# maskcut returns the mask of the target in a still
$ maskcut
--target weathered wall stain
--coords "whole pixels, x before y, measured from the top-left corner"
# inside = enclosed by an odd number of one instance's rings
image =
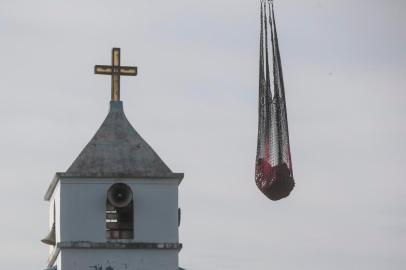
[[[94,266],[89,266],[89,268],[96,270],[103,270],[103,269],[102,265],[92,265]]]
[[[106,263],[102,264],[100,264],[90,265],[89,268],[93,270],[128,270],[128,264],[126,263],[118,262],[107,260]]]

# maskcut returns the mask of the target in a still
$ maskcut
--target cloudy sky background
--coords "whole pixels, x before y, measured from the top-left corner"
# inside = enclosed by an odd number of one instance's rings
[[[254,162],[256,149],[258,64],[259,0],[174,0],[170,1],[130,0],[113,1],[99,0],[0,0],[0,87],[1,91],[0,176],[0,202],[2,206],[0,255],[1,269],[44,269],[48,248],[38,241],[47,233],[48,204],[41,199],[55,172],[66,170],[93,135],[106,116],[110,94],[110,78],[93,74],[94,64],[109,64],[111,47],[122,47],[122,64],[139,66],[139,77],[122,79],[122,96],[127,116],[138,131],[160,155],[173,171],[186,173],[180,189],[180,203],[184,213],[180,233],[184,247],[180,254],[181,265],[189,270],[241,270],[245,269],[266,270],[404,269],[406,262],[406,121],[406,2],[402,0],[305,0],[275,0],[276,13],[285,79],[294,171],[297,185],[290,198],[277,202],[268,201],[254,185]]]

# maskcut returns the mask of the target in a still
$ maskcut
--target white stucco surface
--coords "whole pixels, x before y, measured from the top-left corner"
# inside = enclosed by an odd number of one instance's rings
[[[61,241],[83,241],[106,242],[105,225],[105,215],[106,197],[107,191],[111,185],[118,182],[125,183],[132,189],[134,202],[134,242],[178,242],[178,222],[177,218],[178,200],[178,181],[173,179],[115,179],[61,179],[60,184],[60,227]]]
[[[103,178],[61,178],[51,197],[50,223],[54,222],[52,206],[55,202],[56,212],[56,242],[60,243],[85,241],[95,243],[117,242],[132,243],[178,243],[178,191],[179,179],[133,179],[125,178],[121,179]],[[58,270],[79,270],[83,269],[108,270],[132,269],[155,270],[173,270],[178,269],[178,250],[157,248],[146,249],[140,248],[94,248],[61,248],[54,264],[58,264]],[[125,183],[130,187],[133,193],[134,207],[134,239],[118,240],[106,240],[106,215],[105,211],[108,189],[115,183]]]

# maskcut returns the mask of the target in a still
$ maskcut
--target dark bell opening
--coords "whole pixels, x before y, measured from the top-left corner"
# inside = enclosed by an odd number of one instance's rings
[[[122,183],[112,184],[107,193],[106,212],[106,235],[107,239],[133,239],[133,229],[134,209],[134,205],[132,192],[131,188],[127,185]]]

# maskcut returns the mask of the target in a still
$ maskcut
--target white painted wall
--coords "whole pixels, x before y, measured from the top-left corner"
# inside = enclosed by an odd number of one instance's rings
[[[106,242],[105,227],[105,208],[107,191],[112,184],[120,182],[129,185],[133,192],[134,204],[134,237],[133,242],[178,242],[178,221],[177,217],[178,205],[178,180],[172,179],[121,179],[117,180],[109,179],[61,179],[60,184],[60,241],[83,241]]]
[[[105,209],[108,189],[115,183],[125,183],[132,189],[134,202],[134,240],[111,240],[115,242],[133,242],[178,243],[178,190],[179,180],[175,179],[121,179],[79,178],[75,179],[69,178],[61,178],[50,201],[55,200],[56,210],[56,228],[57,242],[81,241],[106,242]],[[111,266],[115,270],[137,270],[178,270],[178,250],[170,250],[150,249],[146,250],[136,249],[66,249],[62,248],[56,261],[59,270],[82,270],[97,269],[88,267],[101,265],[103,270],[112,270],[106,267]],[[50,215],[54,215],[51,209]]]

